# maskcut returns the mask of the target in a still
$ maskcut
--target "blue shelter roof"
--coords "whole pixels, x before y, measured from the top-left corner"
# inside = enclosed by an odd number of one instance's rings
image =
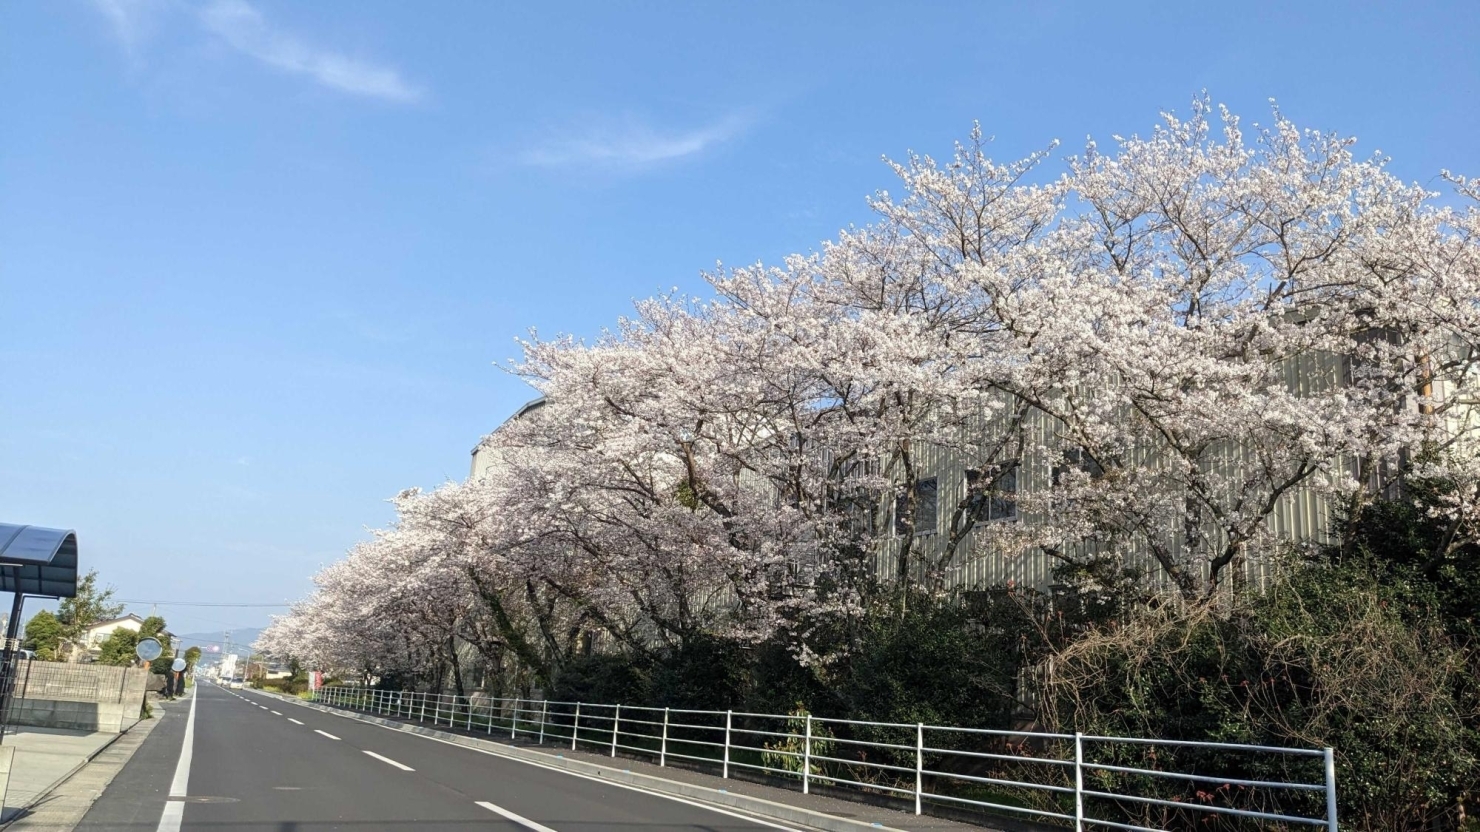
[[[75,597],[77,585],[78,545],[75,531],[0,523],[0,592],[18,592],[23,594],[56,598]]]

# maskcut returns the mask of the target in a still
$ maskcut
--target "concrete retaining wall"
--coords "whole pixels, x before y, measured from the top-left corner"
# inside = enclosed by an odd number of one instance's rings
[[[138,722],[149,674],[147,669],[32,661],[23,666],[17,676],[17,686],[7,715],[9,724],[115,733],[125,731]]]
[[[143,697],[138,701],[127,703],[94,703],[59,700],[38,700],[30,699],[16,700],[12,703],[10,724],[112,733],[120,733],[138,723]]]

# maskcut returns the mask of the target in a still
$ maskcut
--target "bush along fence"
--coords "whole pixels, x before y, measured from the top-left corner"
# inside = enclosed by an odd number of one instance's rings
[[[485,734],[507,731],[510,737],[603,753],[648,756],[664,767],[674,760],[716,768],[723,779],[742,768],[797,781],[805,794],[817,785],[857,789],[898,798],[918,814],[935,805],[1072,824],[1075,830],[1118,829],[1158,832],[1195,828],[1216,830],[1337,828],[1335,769],[1332,750],[983,729],[822,718],[799,710],[786,715],[521,699],[503,699],[333,686],[319,689],[311,698],[322,704]],[[1237,771],[1239,778],[1211,773]]]

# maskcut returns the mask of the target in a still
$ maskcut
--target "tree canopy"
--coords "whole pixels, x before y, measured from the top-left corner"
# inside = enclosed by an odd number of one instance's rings
[[[61,643],[63,638],[63,628],[61,623],[53,613],[48,610],[43,610],[36,613],[26,624],[23,643],[25,648],[35,651],[37,657],[43,660],[56,660],[59,656]]]
[[[99,588],[97,573],[94,568],[79,578],[76,597],[63,599],[59,606],[57,617],[62,626],[62,635],[66,641],[74,643],[80,642],[88,627],[97,622],[118,617],[124,610],[124,605],[113,601],[114,591],[112,587]]]
[[[1454,201],[1393,177],[1382,158],[1357,159],[1350,138],[1298,128],[1276,110],[1271,125],[1247,134],[1238,118],[1198,98],[1188,119],[1167,114],[1151,135],[1089,144],[1055,176],[1044,168],[1051,151],[995,162],[978,130],[945,162],[917,155],[893,165],[903,192],[875,196],[876,224],[846,231],[813,254],[707,274],[715,298],[650,298],[596,342],[531,338],[514,368],[547,402],[484,439],[498,462],[483,479],[395,497],[396,522],[319,574],[316,593],[263,635],[265,649],[339,667],[405,671],[450,665],[459,677],[453,638],[463,638],[494,664],[509,658],[546,686],[594,632],[635,653],[676,650],[713,636],[757,642],[787,632],[803,661],[828,661],[807,638],[829,617],[859,615],[878,580],[939,593],[966,557],[1045,557],[1073,580],[1091,586],[1131,572],[1191,599],[1213,595],[1245,559],[1271,557],[1284,545],[1272,515],[1301,493],[1346,506],[1370,500],[1372,483],[1400,471],[1455,483],[1439,511],[1457,543],[1480,535],[1480,463],[1471,416],[1480,357],[1480,187],[1446,173]],[[935,490],[925,488],[925,450],[954,455],[969,471],[962,500],[939,507],[938,536],[927,540]]]

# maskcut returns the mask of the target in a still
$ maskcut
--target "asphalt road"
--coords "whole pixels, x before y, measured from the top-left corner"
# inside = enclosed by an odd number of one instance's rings
[[[793,828],[751,819],[328,714],[265,695],[199,684],[191,720],[183,707],[173,709],[169,724],[160,726],[86,816],[78,831],[156,832],[305,832],[395,830],[442,832],[475,829],[520,832],[590,832],[634,830],[669,832],[750,832]],[[188,753],[188,780],[180,780],[181,756]]]

